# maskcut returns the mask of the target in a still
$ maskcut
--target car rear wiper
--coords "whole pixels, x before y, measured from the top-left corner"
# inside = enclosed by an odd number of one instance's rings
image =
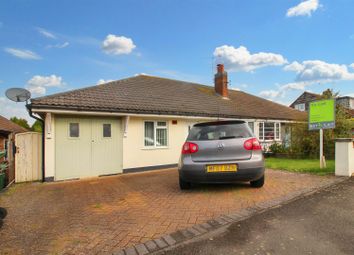
[[[243,138],[243,136],[223,136],[218,138],[220,139],[218,140],[230,139],[239,138]]]

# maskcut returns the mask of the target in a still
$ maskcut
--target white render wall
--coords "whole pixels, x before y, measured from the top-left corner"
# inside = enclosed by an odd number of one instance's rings
[[[182,146],[188,134],[189,127],[198,122],[215,121],[215,118],[205,118],[167,117],[156,116],[152,117],[147,116],[145,117],[130,116],[127,126],[125,122],[127,118],[122,122],[123,138],[122,152],[123,156],[123,169],[136,168],[163,165],[177,164],[179,159]],[[144,121],[166,121],[168,126],[168,146],[165,148],[148,148],[144,147]],[[45,129],[45,177],[55,177],[55,126],[56,114],[51,113],[50,118],[46,118]],[[245,121],[254,122],[255,137],[259,137],[259,122],[263,122],[265,120],[256,119],[244,119]],[[172,120],[177,120],[177,124],[172,124]],[[273,143],[271,142],[264,142],[264,144]],[[119,119],[121,116],[117,116]],[[81,113],[80,115],[84,117]]]
[[[188,127],[198,122],[198,120],[184,119],[160,118],[150,118],[130,117],[127,129],[126,137],[123,138],[123,169],[135,168],[173,164],[177,164],[178,162],[183,143],[184,143],[188,134]],[[144,147],[144,121],[167,121],[168,146],[165,148],[150,148]],[[172,120],[177,120],[177,124],[172,124]],[[203,121],[208,121],[204,119]]]
[[[347,139],[343,138],[345,139],[336,139],[335,148],[335,175],[340,176],[351,176],[354,172],[354,140],[349,138]]]
[[[188,134],[188,127],[199,122],[214,121],[216,119],[197,119],[169,118],[157,117],[159,118],[139,117],[130,117],[127,127],[126,133],[126,137],[123,138],[123,169],[147,167],[152,166],[177,164],[181,153],[182,146]],[[144,121],[166,121],[168,128],[168,146],[165,148],[150,148],[144,147]],[[256,137],[259,137],[259,122],[263,122],[264,120],[246,120],[244,121],[254,122],[254,132]],[[266,147],[274,142],[272,141],[261,142]],[[172,124],[172,120],[177,120],[177,124]]]

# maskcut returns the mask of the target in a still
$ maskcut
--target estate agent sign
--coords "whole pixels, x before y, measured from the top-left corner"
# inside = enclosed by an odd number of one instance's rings
[[[309,130],[331,129],[335,128],[335,100],[333,99],[329,99],[327,100],[323,100],[311,102],[309,108]]]
[[[309,106],[309,130],[320,130],[320,168],[326,167],[326,163],[325,158],[323,154],[323,129],[331,129],[335,128],[335,99],[326,99],[328,100],[323,100],[311,102]]]

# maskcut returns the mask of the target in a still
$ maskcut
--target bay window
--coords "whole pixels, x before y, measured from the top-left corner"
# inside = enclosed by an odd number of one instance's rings
[[[168,143],[167,132],[167,122],[165,121],[145,121],[144,124],[144,146],[147,147],[166,147]]]
[[[260,122],[259,125],[259,140],[264,141],[280,140],[280,132],[281,124],[278,122]]]

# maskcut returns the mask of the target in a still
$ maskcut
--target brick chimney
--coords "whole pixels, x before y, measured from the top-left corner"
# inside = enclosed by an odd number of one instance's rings
[[[214,83],[215,92],[223,97],[227,98],[228,96],[228,84],[227,73],[224,69],[224,65],[222,64],[218,64],[217,67],[217,73],[215,74]]]

